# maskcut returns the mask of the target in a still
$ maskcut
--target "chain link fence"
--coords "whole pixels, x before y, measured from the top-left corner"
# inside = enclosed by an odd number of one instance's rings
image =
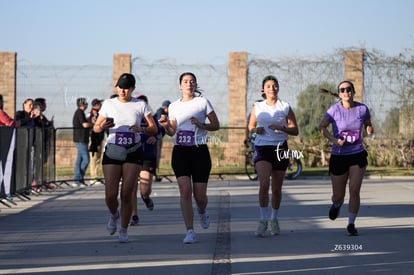
[[[409,141],[413,139],[414,125],[413,112],[414,76],[414,63],[413,52],[409,50],[397,56],[391,57],[374,50],[365,52],[363,101],[370,107],[376,132],[377,144],[389,144],[384,147],[406,148]],[[54,119],[55,127],[72,127],[72,115],[76,109],[76,97],[86,97],[90,103],[93,98],[108,99],[113,91],[112,66],[85,65],[81,66],[58,66],[36,65],[18,62],[17,71],[17,109],[21,109],[23,101],[27,98],[45,97],[47,101],[46,117]],[[195,73],[198,83],[204,94],[213,104],[223,126],[232,127],[228,123],[228,62],[226,58],[214,60],[209,64],[183,64],[174,59],[166,59],[151,61],[136,56],[132,61],[132,73],[137,76],[136,94],[145,94],[149,99],[149,103],[154,111],[160,106],[162,101],[168,99],[172,101],[179,98],[178,79],[181,73],[188,71]],[[344,77],[344,64],[343,49],[338,49],[332,53],[316,57],[295,57],[265,58],[250,54],[248,58],[248,79],[247,110],[249,111],[252,104],[261,97],[261,79],[270,73],[278,77],[280,85],[280,96],[296,109],[298,95],[311,84],[332,83],[335,87]],[[372,161],[373,164],[390,164],[392,161]],[[391,140],[402,140],[400,145],[392,145]],[[380,145],[374,144],[373,149],[378,151]],[[401,155],[396,148],[395,158]],[[389,151],[383,155],[392,156]],[[225,165],[223,160],[220,165]]]

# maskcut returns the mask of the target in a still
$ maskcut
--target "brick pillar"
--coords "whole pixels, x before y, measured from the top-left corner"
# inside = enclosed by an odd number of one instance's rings
[[[229,132],[229,136],[228,145],[225,151],[225,158],[228,163],[237,163],[238,159],[237,156],[241,155],[244,148],[243,144],[245,137],[247,98],[247,52],[233,52],[229,54],[229,71],[228,90],[229,102],[228,111],[228,123],[230,127],[243,127],[243,129],[231,130]]]
[[[124,73],[131,73],[131,54],[114,54],[113,57],[113,86],[115,86],[117,81],[120,75]],[[116,93],[115,87],[113,89],[113,93]]]
[[[345,80],[349,80],[353,83],[355,87],[356,93],[354,97],[355,101],[363,102],[364,80],[364,70],[363,66],[364,58],[364,53],[363,49],[358,51],[345,51],[344,54],[345,70],[344,74]]]
[[[3,95],[4,105],[3,109],[10,117],[14,118],[15,111],[16,107],[16,68],[17,62],[16,64],[17,52],[0,52],[0,93]]]

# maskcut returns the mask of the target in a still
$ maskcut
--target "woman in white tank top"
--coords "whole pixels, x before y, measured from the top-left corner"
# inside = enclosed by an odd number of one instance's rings
[[[288,103],[283,101],[278,97],[279,89],[279,83],[275,76],[269,75],[264,78],[262,82],[262,95],[265,99],[264,101],[256,102],[253,106],[248,127],[250,134],[256,134],[254,161],[260,184],[259,193],[260,216],[259,225],[255,233],[256,236],[263,237],[268,227],[268,220],[269,190],[271,182],[272,195],[271,204],[272,208],[270,220],[271,229],[270,234],[277,235],[280,231],[277,216],[281,201],[282,195],[281,191],[285,173],[288,163],[288,158],[285,157],[288,150],[287,140],[289,135],[298,135],[298,129],[294,112]]]

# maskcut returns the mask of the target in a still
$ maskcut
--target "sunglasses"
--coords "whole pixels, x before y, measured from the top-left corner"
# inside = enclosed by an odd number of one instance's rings
[[[339,90],[340,93],[351,92],[353,91],[352,87],[348,86],[349,87],[341,88]]]

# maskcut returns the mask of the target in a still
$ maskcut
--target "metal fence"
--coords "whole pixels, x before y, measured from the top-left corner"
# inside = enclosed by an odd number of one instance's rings
[[[112,66],[85,65],[81,66],[53,66],[22,64],[18,63],[17,72],[17,106],[23,103],[24,99],[34,97],[43,97],[47,99],[47,106],[46,114],[50,120],[53,116],[56,127],[72,127],[71,119],[76,107],[76,97],[85,97],[90,101],[94,98],[109,98],[113,91],[112,74]],[[182,72],[191,71],[196,74],[200,88],[204,91],[204,95],[211,100],[222,124],[231,127],[228,123],[228,60],[224,58],[215,60],[208,64],[182,64],[173,59],[165,59],[152,61],[136,56],[132,61],[132,71],[137,77],[137,87],[135,93],[141,93],[147,95],[150,105],[155,111],[164,99],[174,100],[180,97],[178,86],[178,77]],[[335,85],[344,78],[343,49],[323,56],[303,58],[296,57],[266,58],[256,56],[251,53],[248,57],[248,84],[247,111],[254,101],[260,98],[261,79],[268,74],[273,74],[278,77],[281,87],[280,96],[296,108],[298,95],[312,84],[331,83]],[[414,62],[412,58],[412,52],[403,53],[395,57],[386,56],[374,51],[365,51],[363,101],[371,108],[374,119],[374,126],[382,124],[391,110],[404,107],[413,110],[414,101],[413,96]]]
[[[17,73],[17,102],[22,103],[27,97],[44,97],[47,101],[46,115],[50,119],[54,116],[54,125],[59,128],[66,127],[72,127],[72,116],[76,109],[76,97],[86,97],[90,101],[94,98],[107,98],[113,93],[112,66],[98,66],[94,65],[76,66],[44,66],[19,63]],[[213,60],[210,64],[182,64],[173,59],[167,59],[151,61],[140,57],[134,57],[132,61],[132,71],[137,77],[136,94],[141,93],[147,95],[151,107],[155,111],[164,99],[174,100],[180,97],[178,86],[178,77],[182,72],[190,71],[196,74],[199,85],[205,96],[211,100],[222,125],[231,128],[228,122],[228,108],[229,104],[228,89],[228,62],[226,58]],[[370,107],[373,117],[372,121],[376,129],[376,139],[383,140],[382,134],[391,132],[385,122],[390,115],[391,110],[397,110],[397,121],[390,125],[397,128],[402,114],[407,113],[414,114],[414,83],[414,61],[412,52],[408,51],[395,57],[390,57],[374,51],[366,51],[364,65],[364,82],[363,101]],[[277,76],[281,85],[280,96],[291,104],[293,108],[297,108],[297,99],[299,94],[312,84],[329,83],[335,85],[343,79],[344,71],[344,49],[323,56],[303,58],[296,57],[266,58],[256,56],[252,54],[248,55],[248,76],[247,111],[253,102],[260,98],[261,79],[268,74],[273,74]],[[401,128],[414,130],[414,121],[409,114]],[[228,154],[219,162],[222,167],[228,159],[233,165],[231,158],[234,154]],[[386,136],[387,139],[401,139],[401,135],[398,130],[394,137]],[[412,139],[412,135],[404,139]],[[241,166],[244,161],[240,159]],[[234,146],[243,146],[239,144]]]
[[[33,128],[23,127],[17,128],[0,126],[0,141],[1,147],[0,160],[0,184],[0,199],[8,198],[12,194],[17,194],[25,197],[27,192],[40,190],[43,187],[47,187],[51,184],[55,183],[55,132],[53,128]]]

